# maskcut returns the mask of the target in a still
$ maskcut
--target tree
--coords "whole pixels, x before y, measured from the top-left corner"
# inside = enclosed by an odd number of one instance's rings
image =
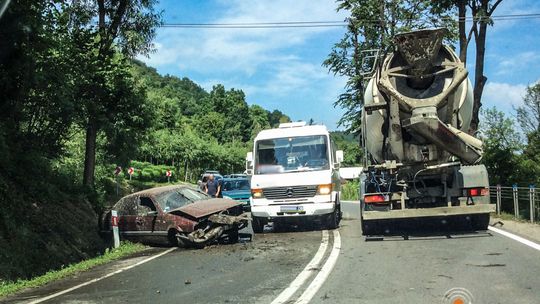
[[[86,131],[85,157],[83,179],[83,185],[93,187],[96,156],[96,141],[99,131],[107,124],[116,124],[118,117],[116,110],[125,110],[133,108],[119,102],[130,102],[134,100],[128,97],[119,99],[115,86],[125,74],[122,68],[127,63],[123,59],[132,57],[138,54],[148,54],[152,49],[152,40],[155,35],[155,27],[160,24],[160,15],[154,11],[155,0],[97,0],[95,4],[93,1],[74,1],[65,10],[69,15],[73,40],[79,46],[81,65],[85,69],[80,71],[83,76],[80,81],[82,112],[81,123]],[[130,118],[122,122],[128,129],[130,124]],[[97,26],[93,24],[97,19]],[[117,53],[119,49],[122,56]]]
[[[73,75],[71,68],[74,63],[71,56],[72,50],[69,46],[65,32],[66,23],[58,20],[56,10],[46,1],[25,1],[12,2],[0,20],[0,31],[3,41],[0,47],[0,111],[2,115],[0,122],[0,131],[10,144],[10,149],[16,154],[23,152],[29,154],[34,152],[51,159],[62,153],[62,142],[66,139],[76,109],[74,88],[71,84]]]
[[[523,155],[537,167],[540,161],[540,82],[528,87],[525,94],[522,107],[521,105],[516,109],[518,122],[527,138],[527,144],[524,150]],[[535,172],[537,176],[540,170]]]
[[[194,117],[193,122],[195,128],[203,138],[215,139],[219,142],[226,142],[226,137],[225,130],[229,129],[232,126],[227,126],[227,119],[225,115],[214,111],[209,112],[204,114],[200,114]]]
[[[528,86],[524,98],[523,105],[516,108],[517,116],[518,121],[521,127],[525,134],[529,134],[536,131],[540,131],[540,82],[534,85]]]
[[[457,6],[459,19],[459,35],[460,59],[466,64],[468,46],[473,36],[475,40],[475,70],[473,96],[474,103],[473,106],[473,114],[469,133],[473,133],[478,129],[480,109],[482,105],[481,100],[484,87],[487,81],[487,77],[484,73],[486,42],[488,25],[493,25],[493,21],[491,17],[496,9],[503,0],[456,0],[449,2]],[[471,27],[467,35],[466,29],[467,7],[470,9],[470,15],[473,17]]]
[[[270,128],[270,124],[268,119],[269,113],[268,111],[257,105],[252,105],[249,109],[249,115],[251,122],[251,138],[253,138],[262,130]]]
[[[280,111],[276,109],[271,112],[268,112],[268,120],[271,127],[277,127],[280,123],[284,123],[291,122],[291,118]]]
[[[490,176],[490,183],[497,184],[509,185],[515,182],[518,176],[516,173],[521,162],[518,157],[518,153],[522,150],[521,138],[514,126],[514,121],[506,117],[504,113],[494,108],[483,111],[482,129],[484,148],[483,162],[486,166]]]
[[[213,111],[224,114],[226,121],[226,128],[222,130],[223,135],[221,143],[228,141],[245,141],[249,140],[251,132],[250,131],[251,122],[249,118],[249,108],[245,100],[245,95],[242,90],[231,89],[227,92],[222,84],[215,85],[210,93],[210,101]]]
[[[358,137],[338,131],[335,131],[330,134],[335,143],[338,150],[344,150],[344,159],[342,165],[346,167],[357,166],[361,166],[363,162],[362,160],[363,156],[363,152],[358,142],[359,142]]]
[[[447,27],[451,29],[449,38],[453,32],[453,25],[449,18],[450,10],[446,7],[435,5],[430,1],[416,1],[410,0],[404,1],[382,0],[338,0],[338,11],[347,10],[351,15],[348,19],[347,31],[341,41],[335,44],[329,56],[323,63],[334,75],[344,76],[348,79],[345,88],[345,92],[340,95],[334,106],[339,106],[345,109],[345,115],[339,120],[338,125],[346,127],[346,131],[358,134],[360,130],[360,117],[363,104],[364,84],[372,76],[366,74],[366,70],[375,64],[375,57],[368,57],[366,51],[377,49],[383,54],[390,50],[393,45],[392,39],[395,34],[411,30],[437,26]]]

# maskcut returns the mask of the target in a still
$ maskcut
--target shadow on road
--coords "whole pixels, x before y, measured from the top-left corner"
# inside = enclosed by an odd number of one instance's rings
[[[492,235],[488,230],[475,230],[471,222],[460,218],[428,219],[424,219],[390,220],[380,223],[380,234],[367,236],[365,241],[373,241],[382,240],[393,241],[416,240],[429,240],[452,239],[472,238],[483,237],[491,237]]]
[[[313,231],[318,231],[326,229],[323,225],[316,223],[290,223],[272,222],[265,226],[264,233],[271,233],[269,232],[278,233],[304,232]]]

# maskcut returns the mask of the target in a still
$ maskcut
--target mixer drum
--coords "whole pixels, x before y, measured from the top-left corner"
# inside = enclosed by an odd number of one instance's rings
[[[410,119],[413,110],[427,106],[436,107],[437,116],[443,122],[458,130],[465,132],[469,131],[473,107],[473,95],[471,82],[468,78],[458,74],[455,70],[444,71],[446,66],[459,66],[465,69],[456,54],[448,46],[441,46],[433,57],[430,69],[432,77],[410,77],[396,76],[392,71],[398,70],[402,67],[410,65],[401,53],[396,51],[386,57],[381,67],[369,82],[365,90],[364,101],[366,108],[375,105],[390,105],[389,94],[382,89],[380,82],[382,74],[386,71],[387,84],[400,98],[396,99],[399,105],[399,120],[403,123]],[[387,118],[388,106],[369,112],[363,110],[362,117],[363,131],[365,138],[366,148],[376,162],[380,163],[393,158],[397,161],[410,163],[431,161],[442,162],[446,161],[452,156],[420,136],[415,136],[402,127],[400,131],[402,136],[403,148],[402,160],[395,157],[389,156],[389,124]],[[449,104],[453,105],[454,113],[453,122],[448,119],[447,108]],[[445,98],[434,103],[433,100],[439,97]]]

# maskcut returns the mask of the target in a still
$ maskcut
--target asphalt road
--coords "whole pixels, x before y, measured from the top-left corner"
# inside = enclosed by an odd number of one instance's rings
[[[540,252],[494,232],[460,233],[453,234],[445,233],[409,237],[408,241],[400,237],[385,238],[381,241],[367,241],[361,234],[360,223],[357,219],[343,220],[337,232],[305,231],[292,227],[291,231],[279,233],[271,232],[254,236],[252,242],[215,246],[201,250],[176,249],[148,262],[50,299],[44,303],[270,303],[277,299],[284,299],[282,292],[289,287],[290,298],[285,297],[286,303],[350,303],[443,303],[443,296],[449,290],[457,287],[466,288],[474,298],[474,303],[540,303]],[[142,255],[96,269],[74,278],[22,293],[4,301],[8,303],[31,302],[144,259],[148,256],[167,250],[167,248],[156,248]],[[318,265],[306,267],[317,255],[321,258]],[[328,244],[320,244],[326,234]]]

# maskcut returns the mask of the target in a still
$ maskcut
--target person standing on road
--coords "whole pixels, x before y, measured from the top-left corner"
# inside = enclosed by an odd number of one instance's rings
[[[209,195],[214,198],[219,197],[221,190],[221,184],[216,180],[215,179],[213,174],[212,174],[210,175],[209,176],[207,182],[205,186],[205,192]]]

